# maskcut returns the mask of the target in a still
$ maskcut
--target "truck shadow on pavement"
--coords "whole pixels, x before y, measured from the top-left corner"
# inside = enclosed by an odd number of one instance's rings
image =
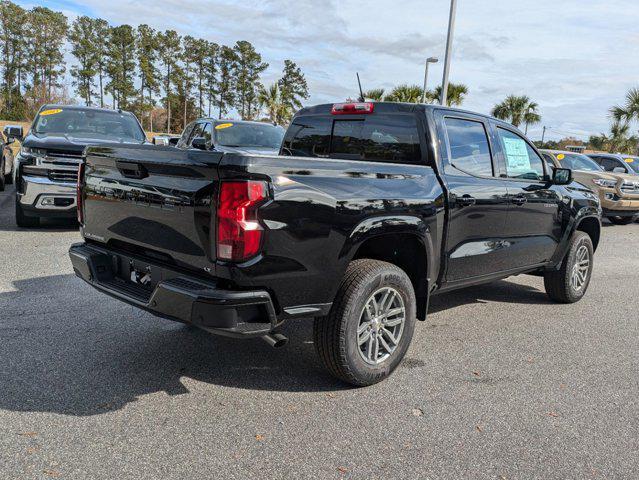
[[[289,322],[282,332],[290,338],[289,345],[277,351],[259,339],[239,340],[217,337],[188,326],[160,319],[96,292],[71,274],[13,281],[14,291],[0,293],[0,410],[23,412],[46,412],[78,416],[98,415],[119,409],[145,395],[163,392],[171,397],[189,393],[195,381],[210,385],[248,390],[299,392],[324,392],[350,388],[329,375],[320,364],[312,343],[312,320]],[[498,281],[493,286],[472,288],[462,293],[443,295],[434,300],[431,313],[459,305],[507,296],[513,302],[532,301],[530,287]]]

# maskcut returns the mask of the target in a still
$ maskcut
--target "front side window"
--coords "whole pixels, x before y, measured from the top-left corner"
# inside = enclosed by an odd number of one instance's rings
[[[484,124],[480,122],[470,120],[455,118],[445,118],[445,124],[450,152],[450,163],[456,168],[471,175],[484,176],[493,176],[493,167],[487,134]]]
[[[531,180],[542,180],[545,174],[542,160],[540,157],[524,138],[513,132],[502,128],[498,128],[498,133],[502,143],[506,165],[506,174],[508,178],[524,179]]]

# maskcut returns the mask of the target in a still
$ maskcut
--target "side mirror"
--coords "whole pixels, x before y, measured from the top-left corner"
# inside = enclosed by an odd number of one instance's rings
[[[23,127],[16,125],[6,125],[3,131],[4,134],[7,139],[7,143],[11,143],[15,140],[22,142],[24,135]]]
[[[208,150],[208,146],[205,138],[203,137],[197,137],[192,140],[191,145],[193,148],[201,150]]]
[[[180,137],[169,137],[168,140],[168,145],[176,146],[178,143],[180,139]]]
[[[552,180],[555,185],[570,185],[573,181],[573,175],[571,169],[563,168],[554,168]]]
[[[611,171],[614,173],[628,173],[626,169],[623,167],[616,167]]]

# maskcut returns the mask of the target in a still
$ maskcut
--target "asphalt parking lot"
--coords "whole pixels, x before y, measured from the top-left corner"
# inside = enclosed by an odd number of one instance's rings
[[[616,228],[606,223],[590,289],[584,301],[572,306],[554,305],[546,299],[541,278],[523,276],[434,298],[427,322],[419,324],[406,361],[388,381],[366,389],[349,389],[324,372],[313,350],[310,320],[288,325],[284,331],[292,340],[286,348],[275,351],[259,340],[244,341],[219,338],[144,313],[94,291],[74,276],[66,253],[70,244],[81,239],[73,224],[49,224],[39,230],[17,230],[13,215],[13,188],[0,194],[0,478],[137,478],[370,478],[490,478],[494,479],[553,478],[639,478],[639,224]]]

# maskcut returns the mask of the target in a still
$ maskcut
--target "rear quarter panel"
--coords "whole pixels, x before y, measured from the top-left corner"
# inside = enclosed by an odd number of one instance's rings
[[[265,230],[263,255],[245,264],[231,267],[218,263],[217,274],[243,286],[268,288],[274,293],[280,308],[325,304],[333,301],[346,267],[362,243],[373,236],[392,233],[408,233],[417,235],[427,249],[438,248],[443,228],[444,214],[444,200],[443,193],[432,167],[316,158],[225,155],[220,165],[220,178],[241,178],[270,179],[272,183],[272,200],[259,211]],[[439,262],[433,261],[428,266],[434,269]],[[402,248],[389,242],[389,248]]]

